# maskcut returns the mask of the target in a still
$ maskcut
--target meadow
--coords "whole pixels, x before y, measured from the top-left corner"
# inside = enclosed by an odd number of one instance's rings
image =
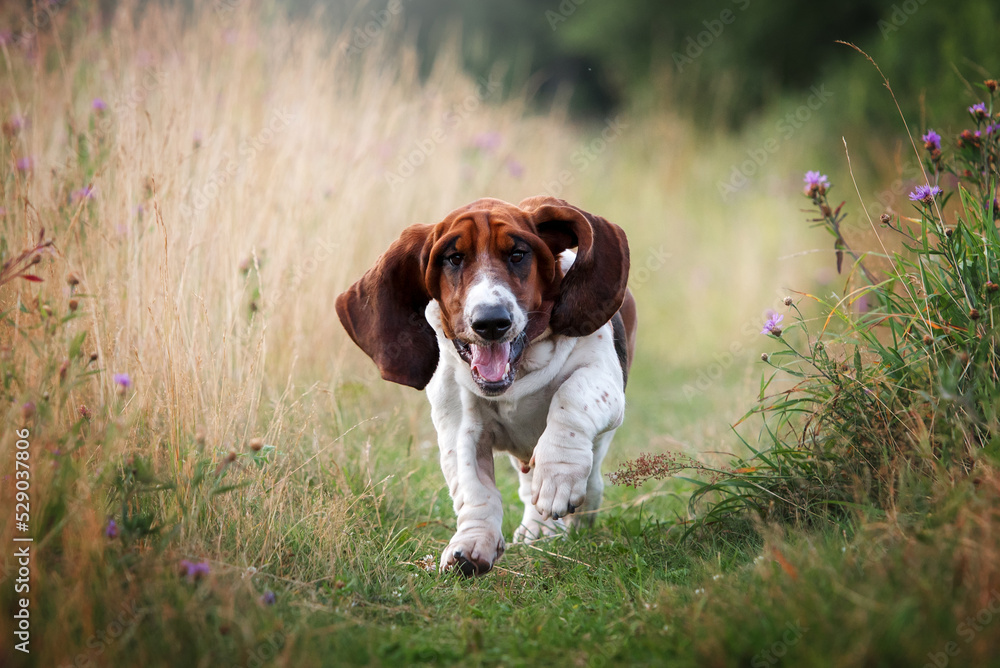
[[[391,20],[366,40],[350,29],[331,38],[315,21],[289,22],[277,11],[221,2],[188,13],[154,3],[125,4],[109,17],[86,5],[55,6],[0,33],[0,259],[0,367],[3,387],[0,509],[0,664],[41,666],[606,665],[1000,665],[999,475],[990,413],[968,430],[989,446],[960,452],[956,468],[939,455],[937,437],[917,438],[926,467],[886,465],[888,491],[880,497],[840,496],[841,515],[785,519],[780,512],[701,513],[689,496],[705,486],[697,471],[609,489],[595,529],[508,550],[492,573],[474,580],[436,573],[433,566],[455,527],[425,397],[385,381],[342,331],[332,302],[409,223],[430,222],[483,195],[514,201],[546,192],[617,222],[629,235],[640,332],[626,418],[604,467],[607,474],[646,453],[694,457],[751,497],[774,480],[737,476],[790,420],[773,432],[754,410],[762,395],[796,386],[788,373],[762,389],[782,342],[761,332],[770,308],[785,314],[786,341],[812,348],[806,328],[823,329],[831,304],[863,283],[852,256],[838,275],[834,243],[802,191],[805,171],[827,172],[849,217],[838,222],[854,251],[880,250],[868,267],[890,262],[861,206],[917,216],[906,196],[916,172],[905,129],[892,139],[838,126],[839,91],[792,98],[735,133],[705,131],[682,113],[666,94],[598,122],[577,121],[559,101],[540,111],[526,91],[502,91],[503,69],[478,80],[462,72],[454,47],[422,77],[416,54]],[[519,516],[514,472],[498,465],[508,538]],[[936,434],[930,414],[910,405],[912,432]],[[16,550],[30,545],[30,576],[23,584]],[[812,489],[810,475],[788,474],[788,489]],[[846,137],[859,186],[854,188],[841,136]],[[933,416],[967,406],[942,400]],[[785,297],[802,313],[801,335]],[[23,528],[15,504],[30,501]]]

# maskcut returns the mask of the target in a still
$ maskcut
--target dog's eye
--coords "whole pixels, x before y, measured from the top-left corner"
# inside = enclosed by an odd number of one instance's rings
[[[464,255],[461,253],[453,253],[453,254],[446,256],[445,261],[456,267],[461,265],[464,259]]]
[[[523,250],[516,250],[511,253],[509,258],[511,263],[517,263],[521,262],[524,258],[526,254]]]

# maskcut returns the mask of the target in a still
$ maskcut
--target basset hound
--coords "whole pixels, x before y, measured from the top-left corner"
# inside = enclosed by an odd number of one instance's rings
[[[452,212],[439,223],[410,225],[358,282],[336,298],[336,311],[349,336],[376,364],[384,379],[427,391],[439,443],[440,461],[457,517],[457,530],[441,557],[441,571],[457,567],[465,576],[487,573],[504,551],[501,498],[494,479],[494,451],[507,452],[519,475],[519,495],[526,508],[512,540],[526,542],[564,530],[564,523],[592,523],[603,494],[601,463],[624,414],[626,382],[635,347],[636,305],[627,287],[629,251],[625,232],[613,223],[555,198],[538,196],[515,205],[485,197]]]

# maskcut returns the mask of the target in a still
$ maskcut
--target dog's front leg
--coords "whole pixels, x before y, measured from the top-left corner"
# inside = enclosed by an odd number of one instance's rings
[[[463,401],[460,420],[449,419],[448,411],[433,411],[435,425],[438,431],[441,465],[452,497],[457,518],[457,530],[441,557],[440,564],[442,571],[457,566],[462,573],[468,576],[487,573],[503,553],[505,546],[501,530],[502,514],[501,497],[494,480],[493,437],[486,429],[481,418],[467,401]]]
[[[585,503],[594,460],[595,439],[620,425],[623,417],[625,401],[621,377],[608,370],[592,367],[583,367],[574,372],[557,390],[550,405],[546,427],[534,450],[534,469],[531,482],[531,502],[543,520],[557,519],[566,516]]]

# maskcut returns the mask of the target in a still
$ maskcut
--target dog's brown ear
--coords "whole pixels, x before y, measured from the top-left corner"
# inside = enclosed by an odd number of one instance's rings
[[[336,311],[344,327],[352,339],[375,363],[384,379],[419,389],[424,389],[436,369],[439,355],[435,332],[426,320],[424,310],[430,299],[425,283],[424,276],[433,225],[414,225],[405,229],[401,235],[363,276],[336,299]]]
[[[577,256],[573,265],[562,279],[550,321],[553,333],[571,336],[587,336],[608,322],[621,306],[625,296],[629,269],[629,249],[625,233],[621,228],[601,217],[589,213],[553,197],[538,196],[524,200],[518,206],[529,215],[536,227],[538,236],[546,243],[555,256],[568,248],[577,248]]]

